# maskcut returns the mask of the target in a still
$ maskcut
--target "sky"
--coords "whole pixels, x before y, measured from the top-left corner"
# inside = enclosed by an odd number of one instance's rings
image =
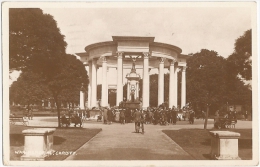
[[[51,14],[57,22],[59,28],[62,34],[65,35],[65,40],[68,44],[66,52],[71,54],[83,52],[85,47],[90,44],[105,41],[112,41],[112,36],[150,36],[155,37],[155,42],[159,42],[171,44],[181,48],[183,54],[195,53],[203,49],[215,50],[222,56],[226,58],[233,52],[235,40],[247,30],[251,28],[251,13],[250,8],[244,7],[216,7],[206,8],[179,7],[175,8],[87,8],[79,8],[73,9],[43,8],[44,13]]]
[[[147,7],[137,6],[133,7],[125,6],[124,7],[112,6],[107,7],[101,6],[89,7],[85,5],[74,7],[65,6],[65,8],[60,5],[56,8],[52,5],[40,7],[44,13],[52,15],[57,22],[57,24],[62,34],[65,35],[65,40],[68,45],[66,49],[66,53],[73,54],[83,52],[86,46],[94,43],[106,41],[112,41],[112,36],[144,36],[155,37],[155,42],[159,42],[166,43],[180,47],[183,54],[197,53],[202,49],[207,49],[216,51],[221,56],[227,58],[234,50],[234,45],[235,41],[238,37],[242,36],[245,31],[252,28],[251,19],[251,8],[246,5],[228,5],[219,5],[208,7],[197,5],[192,5],[195,3],[189,3],[189,5],[176,5],[174,4],[169,6],[165,5],[157,6],[142,5]],[[20,75],[16,74],[12,75],[10,80],[14,80]],[[99,69],[98,75],[102,72]],[[102,82],[98,78],[98,83]]]

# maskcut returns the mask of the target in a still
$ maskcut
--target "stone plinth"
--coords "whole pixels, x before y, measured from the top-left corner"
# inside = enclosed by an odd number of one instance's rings
[[[210,154],[212,159],[223,160],[238,160],[240,159],[238,155],[238,138],[240,137],[240,133],[233,132],[229,131],[210,131],[211,139],[211,152]]]
[[[22,132],[24,136],[24,154],[25,155],[21,156],[21,160],[44,160],[46,156],[51,154],[54,152],[53,147],[53,133],[54,133],[56,129],[54,128],[33,128],[35,129],[31,129],[23,130]]]
[[[126,108],[135,109],[140,109],[141,108],[140,103],[141,102],[126,102],[125,105]]]

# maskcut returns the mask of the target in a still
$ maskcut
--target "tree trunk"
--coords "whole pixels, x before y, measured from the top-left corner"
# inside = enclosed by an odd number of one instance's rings
[[[58,97],[56,96],[54,96],[54,99],[57,107],[58,121],[58,127],[60,127],[60,106],[58,102]]]
[[[204,129],[207,129],[208,115],[209,109],[209,105],[207,105],[207,109],[206,114],[204,125]]]

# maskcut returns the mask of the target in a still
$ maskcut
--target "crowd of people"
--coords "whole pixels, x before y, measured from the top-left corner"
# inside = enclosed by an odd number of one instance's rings
[[[162,105],[158,106],[160,107],[149,107],[146,109],[135,108],[119,107],[100,107],[98,108],[99,112],[99,114],[97,118],[97,121],[103,121],[103,123],[109,125],[113,123],[114,122],[118,122],[123,125],[127,123],[135,123],[135,129],[138,133],[140,128],[144,133],[144,125],[146,124],[161,125],[176,125],[177,121],[186,120],[191,124],[193,124],[194,123],[195,113],[192,107],[186,106],[181,109],[178,107],[173,106],[172,108],[169,108]],[[80,111],[74,110],[70,110],[68,114],[69,118],[78,117],[83,121],[88,119],[90,116],[89,110]],[[65,120],[65,113],[63,116],[64,122]]]
[[[100,116],[104,118],[103,119],[104,124],[110,124],[113,122],[119,122],[122,124],[128,123],[135,122],[135,114],[136,112],[140,112],[142,117],[141,122],[145,124],[152,124],[156,125],[158,124],[163,125],[167,125],[171,124],[175,125],[176,124],[178,120],[187,119],[192,125],[194,122],[195,112],[191,109],[193,108],[185,107],[181,110],[173,106],[172,108],[160,107],[156,107],[150,108],[149,106],[146,110],[144,109],[138,109],[122,108],[120,109],[115,107],[113,108],[104,107],[100,109]],[[181,119],[181,117],[178,113],[182,112],[183,117]]]

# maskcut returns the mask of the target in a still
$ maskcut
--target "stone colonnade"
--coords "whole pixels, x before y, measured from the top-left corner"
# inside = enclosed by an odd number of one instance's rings
[[[89,99],[87,108],[91,108],[97,106],[97,60],[95,57],[94,59],[89,60],[88,65],[89,63],[89,74],[88,99]],[[173,59],[168,59],[170,64],[169,69],[170,74],[169,83],[169,107],[173,106],[177,107],[178,95],[178,78],[177,74],[178,70],[178,62]],[[143,108],[149,107],[150,91],[149,67],[149,63],[150,53],[148,52],[144,52],[142,58],[143,56],[143,89],[142,98]],[[116,105],[118,106],[121,101],[123,101],[123,62],[124,52],[117,52],[117,86]],[[107,56],[101,57],[102,63],[102,83],[101,106],[108,106],[108,100],[107,67]],[[166,60],[166,58],[159,58],[158,91],[158,105],[162,104],[165,101],[164,96],[164,63]],[[181,107],[186,106],[186,66],[182,66],[182,75],[181,96]]]

